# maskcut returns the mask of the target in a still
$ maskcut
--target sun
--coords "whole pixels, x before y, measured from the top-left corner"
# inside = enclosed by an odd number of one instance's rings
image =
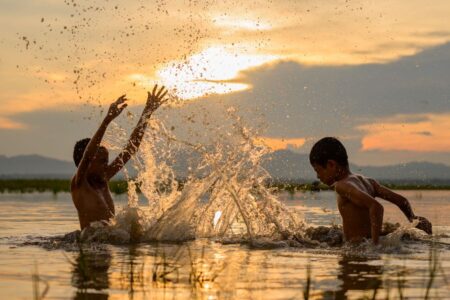
[[[279,59],[279,57],[274,55],[263,55],[233,52],[223,46],[215,46],[206,49],[199,53],[193,55],[184,60],[177,61],[173,61],[162,67],[156,74],[157,79],[181,99],[192,99],[214,94],[225,94],[249,89],[251,86],[246,83],[237,81],[241,72]],[[141,74],[133,74],[130,78],[146,86],[151,84],[149,78]]]

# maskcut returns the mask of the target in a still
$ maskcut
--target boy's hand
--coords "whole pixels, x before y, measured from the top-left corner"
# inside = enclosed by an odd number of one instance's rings
[[[164,98],[168,91],[167,90],[166,91],[164,86],[162,86],[157,92],[158,85],[155,85],[152,92],[148,92],[148,96],[146,104],[146,109],[150,110],[152,112],[154,111],[167,101],[168,100]]]
[[[432,225],[430,221],[424,217],[417,216],[414,218],[419,220],[419,221],[415,228],[422,230],[428,234],[432,234]]]
[[[111,121],[121,114],[120,113],[127,107],[127,104],[125,102],[125,101],[129,100],[125,98],[125,95],[122,95],[114,102],[110,105],[107,115],[105,118],[106,119],[110,121]]]
[[[158,86],[155,85],[152,92],[148,94],[148,98],[145,107],[137,124],[131,135],[127,144],[123,150],[108,167],[106,174],[107,179],[112,178],[116,173],[120,171],[129,160],[137,151],[144,136],[145,130],[148,124],[148,120],[153,112],[160,106],[167,101],[164,98],[167,92],[163,86],[157,91]],[[111,115],[115,117],[122,111],[126,104],[123,104],[125,100],[123,95],[122,97],[112,104],[110,109]]]

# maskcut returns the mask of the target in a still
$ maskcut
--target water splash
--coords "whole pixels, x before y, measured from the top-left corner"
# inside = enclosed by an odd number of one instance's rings
[[[122,224],[127,231],[133,222],[138,222],[142,232],[141,241],[183,241],[198,238],[232,239],[251,242],[261,238],[267,238],[271,240],[289,239],[295,235],[299,239],[303,239],[305,224],[301,219],[279,202],[272,190],[266,187],[265,183],[270,177],[261,165],[262,156],[268,152],[265,147],[255,144],[256,132],[244,124],[233,107],[227,111],[227,118],[231,125],[226,134],[217,135],[217,139],[202,144],[189,142],[178,139],[158,120],[152,120],[151,130],[142,143],[138,155],[133,159],[132,168],[137,171],[137,176],[133,179],[126,173],[129,186],[128,207],[118,213],[113,222],[115,226]],[[167,162],[176,157],[180,147],[186,148],[199,157],[196,163],[191,169],[182,187],[177,183],[175,170]],[[122,143],[124,134],[117,134],[121,129],[116,126],[113,135],[107,136],[108,145]],[[148,201],[148,207],[139,207],[136,186]],[[131,222],[126,226],[123,220]],[[136,216],[134,220],[129,214]],[[114,150],[119,146],[112,146]]]
[[[412,250],[405,245],[405,241],[422,242],[428,238],[415,228],[414,224],[404,227],[389,224],[384,226],[385,236],[381,238],[380,245],[375,248],[369,240],[358,245],[344,244],[342,230],[339,226],[308,227],[295,211],[290,210],[278,201],[276,194],[264,184],[271,178],[261,165],[261,160],[268,150],[255,142],[259,132],[243,123],[234,107],[226,112],[230,127],[226,129],[221,128],[215,139],[202,143],[182,140],[173,135],[165,126],[164,122],[157,119],[152,120],[151,127],[140,148],[139,154],[133,158],[132,168],[138,173],[133,177],[126,173],[129,185],[128,206],[117,214],[111,225],[114,229],[107,234],[113,234],[117,229],[117,234],[122,238],[123,231],[128,233],[129,240],[178,242],[199,238],[211,238],[224,243],[247,243],[256,248],[274,248],[290,246],[326,249],[343,246],[342,251],[357,255],[378,255],[382,253],[404,253]],[[190,155],[198,156],[187,175],[184,183],[180,185],[177,180],[176,168],[169,162],[175,158],[180,159],[179,148],[190,149]],[[115,127],[113,136],[108,137],[108,144],[124,143],[125,133],[118,134],[122,128]],[[148,204],[139,206],[137,186]],[[121,147],[111,146],[116,150]]]

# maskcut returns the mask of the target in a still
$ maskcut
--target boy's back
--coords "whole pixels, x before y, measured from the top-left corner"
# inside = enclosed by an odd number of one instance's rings
[[[337,193],[337,203],[339,211],[342,217],[344,236],[346,241],[356,242],[360,241],[362,237],[371,237],[371,223],[369,222],[370,218],[369,209],[364,206],[359,206],[343,195]],[[348,176],[336,182],[335,185],[344,184],[348,184],[365,193],[374,198],[376,198],[375,189],[372,183],[372,180],[361,175],[349,174]]]

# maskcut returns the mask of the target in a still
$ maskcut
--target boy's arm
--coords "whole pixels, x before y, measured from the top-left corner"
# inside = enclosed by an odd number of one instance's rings
[[[78,166],[77,171],[75,177],[75,184],[78,185],[80,181],[86,174],[90,163],[96,154],[99,148],[102,139],[107,128],[111,121],[119,115],[127,105],[125,102],[127,100],[124,94],[111,104],[107,114],[101,124],[88,144],[85,150],[82,158]]]
[[[376,193],[376,196],[388,201],[398,206],[410,222],[416,219],[420,222],[415,227],[424,231],[428,234],[432,234],[432,226],[431,222],[427,219],[423,217],[415,215],[409,202],[406,198],[379,184],[376,180],[371,179],[371,181]]]
[[[148,120],[152,114],[159,106],[165,102],[163,99],[167,92],[168,91],[164,91],[164,86],[157,90],[157,85],[155,85],[153,89],[152,93],[148,92],[148,96],[146,104],[139,120],[136,126],[131,135],[127,144],[123,150],[114,160],[108,167],[107,173],[106,175],[108,179],[112,178],[116,173],[120,171],[123,167],[129,160],[137,151],[139,147],[145,132],[148,122]]]
[[[371,182],[375,190],[376,196],[381,198],[394,204],[399,207],[401,211],[402,211],[409,221],[410,222],[412,222],[416,217],[414,213],[408,200],[404,197],[381,185],[375,180],[371,179]]]
[[[340,182],[335,185],[335,189],[338,194],[345,198],[349,200],[358,206],[368,208],[370,217],[371,231],[372,240],[374,244],[378,244],[380,234],[382,226],[383,216],[384,211],[383,206],[370,195],[358,189],[352,185],[348,183],[344,182]]]

